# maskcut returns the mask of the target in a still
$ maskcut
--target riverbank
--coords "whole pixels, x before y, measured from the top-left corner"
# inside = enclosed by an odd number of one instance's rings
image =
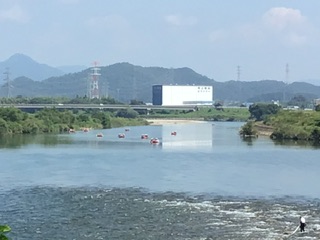
[[[269,126],[264,124],[260,122],[256,122],[254,125],[254,126],[258,133],[258,135],[267,136],[271,136],[272,132],[273,134],[274,128],[271,126]]]

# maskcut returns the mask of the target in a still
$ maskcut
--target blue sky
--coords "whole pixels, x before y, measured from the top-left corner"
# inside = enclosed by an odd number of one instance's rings
[[[220,82],[238,79],[238,65],[240,70],[240,81],[257,81],[265,79],[272,79],[289,82],[300,81],[307,81],[320,84],[320,0],[111,0],[0,0],[0,61],[4,61],[15,53],[23,53],[37,61],[51,66],[74,65],[84,65],[90,67],[96,60],[102,67],[120,62],[127,62],[145,67],[154,66],[169,68],[188,67],[201,74]]]

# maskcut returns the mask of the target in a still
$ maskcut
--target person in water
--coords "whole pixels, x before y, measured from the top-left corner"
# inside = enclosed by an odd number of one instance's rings
[[[300,219],[300,232],[304,232],[305,230],[306,222],[305,218],[301,216]]]

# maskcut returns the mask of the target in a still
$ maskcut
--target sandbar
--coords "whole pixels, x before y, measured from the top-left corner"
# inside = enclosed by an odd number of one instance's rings
[[[174,124],[178,124],[195,123],[203,123],[203,121],[202,120],[186,119],[146,119],[149,123],[151,125],[161,125]]]

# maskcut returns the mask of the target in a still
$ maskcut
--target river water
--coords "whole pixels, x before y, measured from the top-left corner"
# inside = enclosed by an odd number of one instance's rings
[[[317,185],[320,181],[320,164],[318,147],[292,142],[276,143],[265,137],[260,137],[251,141],[243,141],[238,134],[239,129],[243,123],[223,122],[206,122],[153,126],[131,127],[128,132],[123,128],[58,135],[19,136],[0,139],[0,224],[8,224],[13,228],[9,236],[13,239],[66,239],[70,240],[97,239],[236,239],[320,239],[320,192]],[[289,235],[297,228],[301,214],[307,218],[306,232]],[[141,133],[161,139],[160,145],[150,145],[149,140],[141,139]],[[118,138],[118,133],[125,133],[125,138]],[[96,134],[102,132],[103,138],[97,138]],[[170,134],[174,131],[178,132],[176,136]]]

